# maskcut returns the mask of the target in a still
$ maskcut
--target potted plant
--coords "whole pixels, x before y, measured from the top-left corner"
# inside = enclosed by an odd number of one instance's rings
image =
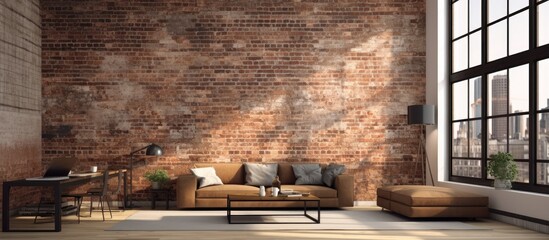
[[[161,169],[157,169],[152,171],[147,171],[144,176],[146,178],[151,182],[151,188],[154,189],[159,189],[161,184],[162,184],[170,180],[170,179],[166,170]]]
[[[515,180],[518,174],[517,164],[515,163],[513,158],[511,154],[506,152],[499,152],[496,154],[490,155],[491,159],[488,163],[488,170],[489,174],[495,178],[494,183],[494,187],[497,189],[510,189],[512,186],[511,181]]]

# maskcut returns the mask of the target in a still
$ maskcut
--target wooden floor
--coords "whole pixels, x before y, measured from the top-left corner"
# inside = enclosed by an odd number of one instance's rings
[[[67,239],[88,240],[146,240],[169,239],[237,239],[241,240],[250,239],[336,239],[361,239],[384,240],[410,240],[433,239],[450,239],[455,240],[462,239],[489,240],[522,239],[526,240],[549,239],[549,235],[536,232],[488,219],[482,219],[466,223],[490,229],[478,230],[467,230],[463,231],[457,230],[393,230],[371,231],[347,231],[339,230],[313,231],[309,230],[293,231],[159,231],[155,232],[149,231],[103,231],[114,224],[133,214],[137,210],[128,210],[124,212],[113,212],[113,219],[107,214],[105,223],[101,219],[101,212],[94,211],[92,218],[83,216],[79,225],[76,220],[76,216],[63,216],[62,233],[48,232],[44,233],[28,232],[0,233],[0,239],[57,239],[62,240]],[[40,228],[53,227],[53,225],[47,218],[41,219],[42,223],[34,224],[31,217],[12,218],[12,227]],[[372,206],[368,209],[378,210]],[[82,214],[87,214],[84,208]]]

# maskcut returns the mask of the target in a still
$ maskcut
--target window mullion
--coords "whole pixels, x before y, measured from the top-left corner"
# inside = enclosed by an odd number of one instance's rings
[[[481,143],[482,147],[481,158],[482,158],[481,163],[481,179],[487,179],[487,173],[488,139],[488,120],[487,116],[488,110],[488,74],[482,74],[482,94],[481,92],[482,99],[481,103],[482,105],[482,121],[481,119],[482,133],[481,131],[482,136]]]
[[[489,74],[485,73],[481,75],[482,77],[482,94],[481,92],[482,100],[482,119],[481,123],[482,127],[482,136],[481,143],[483,151],[481,154],[482,159],[481,162],[481,179],[487,179],[487,166],[488,144],[488,132],[487,115],[488,110],[487,106],[488,94],[488,75]],[[481,27],[483,30],[481,36],[482,45],[481,54],[481,66],[484,66],[487,62],[487,57],[488,53],[487,46],[488,39],[487,38],[488,31],[487,30],[487,24],[488,20],[487,13],[488,12],[487,5],[487,0],[482,0],[481,23]]]
[[[470,79],[468,79],[467,81],[466,79],[467,85],[467,106],[469,106],[467,109],[467,122],[466,120],[467,126],[467,151],[468,149],[467,157],[470,158],[471,156],[471,119],[470,121],[471,115],[471,110],[470,108],[471,104],[469,101],[471,96],[470,95]]]
[[[536,0],[530,0],[529,13],[529,33],[530,37],[529,42],[529,50],[532,50],[536,48],[537,44],[537,7]]]
[[[481,23],[481,30],[482,28],[481,39],[481,66],[485,65],[487,62],[487,52],[488,54],[487,47],[487,40],[488,42],[487,35],[487,10],[487,0],[482,0]]]
[[[537,87],[537,60],[531,60],[529,68],[530,90],[529,109],[529,146],[529,185],[535,186],[537,183],[537,166],[536,162],[537,158],[537,140],[538,136],[537,121],[537,114],[536,114],[538,107],[537,100],[538,96]],[[530,0],[529,13],[529,31],[530,35],[529,44],[529,51],[533,51],[537,45],[537,7],[536,0]]]
[[[451,80],[447,86],[449,97],[449,101],[447,101],[447,107],[450,111],[449,110],[447,114],[447,118],[451,121],[447,128],[449,135],[450,141],[448,141],[449,157],[449,164],[447,164],[447,172],[450,180],[453,176],[452,168],[453,166],[453,121],[452,123],[453,115],[453,103],[452,105],[453,97],[453,90]],[[450,75],[453,71],[453,49],[452,45],[453,41],[453,6],[454,2],[453,1],[447,9],[448,17],[448,22],[447,26],[449,31],[448,32],[448,45],[450,50],[448,51],[449,61],[447,61],[447,69],[449,69]]]
[[[485,73],[497,72],[498,71],[530,63],[532,61],[538,61],[544,59],[549,58],[549,44],[543,46],[534,48],[535,49],[515,54],[507,57],[492,61],[491,62],[458,72],[454,73],[450,75],[450,82],[454,82],[458,80],[461,80],[474,77],[479,76]]]
[[[529,137],[529,182],[531,186],[536,184],[537,167],[536,163],[537,155],[537,137],[538,132],[537,127],[537,115],[536,113],[538,108],[537,105],[537,65],[536,61],[531,61],[529,68],[530,87],[529,112]]]
[[[509,129],[510,123],[510,84],[510,72],[508,68],[506,71],[507,80],[506,78],[507,83],[506,102],[506,113],[507,113],[505,117],[506,119],[506,145],[506,152],[510,152],[510,133]],[[509,31],[507,33],[509,36]]]
[[[471,67],[470,58],[471,60],[471,50],[470,52],[471,45],[470,38],[471,34],[470,31],[470,8],[471,8],[470,4],[470,0],[467,0],[467,35],[466,33],[467,41],[467,69]]]
[[[507,0],[507,8],[506,25],[506,30],[507,46],[507,54],[504,58],[508,57],[510,52],[510,37],[509,39],[510,31],[509,26],[510,22],[509,11],[509,0]]]

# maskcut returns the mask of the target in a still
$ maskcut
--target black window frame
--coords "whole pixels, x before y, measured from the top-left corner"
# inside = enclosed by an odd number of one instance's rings
[[[449,155],[447,172],[450,181],[487,186],[492,186],[493,182],[487,175],[488,148],[487,121],[495,116],[488,116],[488,75],[500,71],[523,65],[529,63],[529,108],[528,114],[529,144],[529,170],[528,174],[529,179],[528,183],[513,182],[513,190],[543,193],[549,193],[549,185],[537,184],[537,163],[549,163],[549,160],[537,160],[537,117],[539,113],[549,112],[549,110],[542,110],[538,109],[537,74],[537,66],[539,61],[549,59],[549,44],[537,47],[537,10],[538,5],[549,2],[549,0],[529,0],[528,6],[509,14],[509,0],[507,0],[507,15],[488,24],[488,0],[482,0],[481,28],[453,38],[453,4],[459,1],[469,1],[471,0],[449,0],[450,4],[448,10],[448,33],[449,59],[447,66],[449,70],[448,97],[448,131],[448,143]],[[477,178],[453,175],[453,159],[464,159],[477,160],[477,158],[464,157],[460,158],[453,157],[453,133],[452,129],[454,123],[472,120],[469,115],[467,119],[453,120],[453,84],[462,81],[468,81],[480,76],[482,80],[482,114],[481,121],[482,135],[481,146],[483,150],[481,156],[481,178]],[[494,60],[488,62],[488,27],[507,19],[507,30],[509,30],[509,18],[527,10],[529,11],[529,46],[528,50]],[[453,42],[481,30],[481,64],[467,69],[453,73]],[[509,53],[509,31],[507,31],[507,53]],[[508,112],[504,116],[508,118],[517,114]],[[468,44],[468,67],[470,56],[470,44]],[[469,18],[466,23],[469,30]],[[469,13],[470,6],[469,2],[467,12]],[[470,86],[468,82],[468,95]]]

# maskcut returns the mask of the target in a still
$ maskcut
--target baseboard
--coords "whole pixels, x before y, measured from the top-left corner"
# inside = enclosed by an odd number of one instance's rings
[[[354,201],[354,206],[361,206],[368,207],[377,206],[376,201]]]
[[[537,219],[508,212],[491,209],[490,212],[490,218],[495,220],[513,225],[531,230],[544,233],[549,233],[549,222],[544,220]]]
[[[148,208],[153,206],[152,205],[151,201],[133,201],[133,205],[138,208],[140,207],[144,207]],[[166,201],[164,200],[158,200],[160,201],[156,201],[156,210],[165,210],[166,205]],[[169,201],[169,205],[171,209],[174,209],[176,205],[176,201]]]
[[[549,221],[538,219],[516,214],[498,210],[490,209],[490,214],[489,218],[495,220],[513,225],[531,230],[544,233],[549,233]],[[355,201],[355,206],[373,206],[371,205],[366,205],[373,203],[374,207],[376,205],[376,201]]]

